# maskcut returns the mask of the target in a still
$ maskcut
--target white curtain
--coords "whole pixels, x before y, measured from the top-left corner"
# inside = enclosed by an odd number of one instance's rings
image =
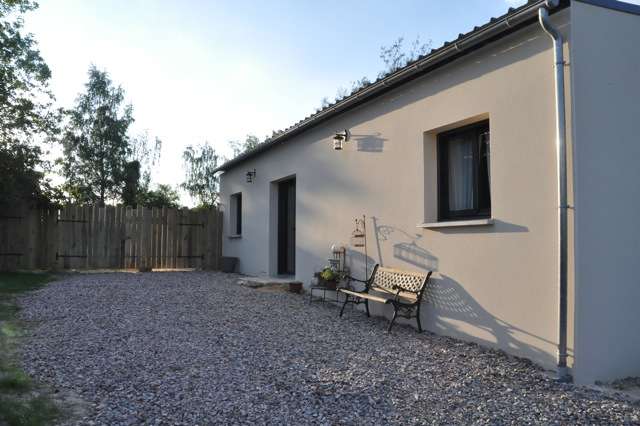
[[[473,209],[473,138],[456,138],[450,140],[448,144],[449,148],[448,181],[449,199],[449,210],[454,211]]]

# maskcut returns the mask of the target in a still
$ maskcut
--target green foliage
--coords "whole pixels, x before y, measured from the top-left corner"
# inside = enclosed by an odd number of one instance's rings
[[[149,187],[151,182],[151,173],[152,169],[159,161],[161,152],[162,144],[161,140],[156,137],[153,146],[150,146],[149,141],[148,131],[145,132],[130,140],[130,160],[125,164],[124,173],[124,186],[122,194],[122,201],[124,205],[135,206],[139,204],[147,205],[149,197],[156,198],[158,194],[154,194],[154,191],[149,191]],[[158,200],[162,205],[162,200]]]
[[[326,281],[336,281],[338,280],[338,276],[336,272],[333,269],[329,267],[325,267],[320,274],[320,277]]]
[[[37,7],[36,3],[26,0],[0,0],[0,168],[2,175],[0,182],[0,205],[14,203],[18,200],[41,204],[49,202],[47,198],[53,191],[49,182],[45,180],[43,170],[48,166],[42,159],[42,151],[38,144],[52,140],[58,131],[57,126],[58,114],[53,107],[53,97],[48,86],[51,72],[38,51],[36,42],[30,34],[22,34],[23,24],[22,14]]]
[[[48,134],[55,129],[55,115],[51,107],[54,99],[47,85],[52,73],[37,49],[37,44],[30,33],[25,35],[21,32],[23,25],[22,14],[37,7],[34,2],[23,0],[0,0],[0,89],[0,139],[9,140],[15,139],[25,141],[36,135]]]
[[[159,163],[162,147],[162,141],[156,136],[152,146],[149,140],[149,134],[147,130],[136,137],[131,139],[130,144],[131,153],[130,156],[131,161],[138,162],[139,166],[140,179],[139,184],[139,190],[142,192],[148,191],[151,180],[151,172],[153,167]]]
[[[138,202],[147,207],[154,207],[179,208],[180,206],[179,202],[180,196],[176,189],[172,188],[170,185],[158,184],[155,190],[147,190],[139,194]]]
[[[73,201],[84,202],[96,202],[103,204],[108,200],[120,199],[124,184],[125,170],[131,151],[129,143],[128,130],[133,121],[132,106],[124,104],[124,90],[119,86],[114,86],[107,72],[99,70],[92,64],[88,73],[89,79],[85,86],[86,91],[77,98],[75,108],[66,112],[68,121],[65,127],[62,140],[65,155],[60,161],[65,179],[65,187]]]
[[[190,145],[183,151],[183,160],[186,174],[185,178],[185,182],[181,184],[181,187],[188,192],[190,196],[197,200],[200,206],[205,207],[210,207],[215,205],[218,199],[218,192],[219,178],[212,172],[218,165],[220,158],[213,147],[207,143],[195,147]]]
[[[52,279],[51,275],[28,273],[0,273],[0,424],[17,425],[50,425],[61,417],[60,411],[48,396],[29,378],[27,374],[16,366],[15,353],[16,338],[24,333],[15,320],[18,309],[14,298],[16,294],[41,288]]]
[[[431,46],[431,41],[422,44],[420,37],[418,36],[406,49],[404,43],[404,37],[400,37],[393,42],[390,46],[382,46],[380,49],[380,58],[384,65],[384,69],[378,73],[378,77],[382,78],[389,74],[398,70],[421,56],[426,54]],[[334,98],[334,102],[339,101],[363,88],[373,83],[365,76],[350,83],[351,88],[339,87]],[[332,104],[331,100],[327,97],[322,97],[320,107],[315,111],[319,111]]]
[[[4,419],[8,425],[15,426],[32,426],[49,425],[56,421],[60,416],[60,412],[53,402],[49,398],[42,396],[33,398],[29,398],[25,400],[15,399],[0,399],[0,419]]]
[[[421,56],[427,53],[431,45],[431,41],[424,43],[422,43],[418,35],[407,50],[404,46],[404,37],[400,37],[389,46],[382,46],[380,49],[380,58],[385,65],[385,69],[379,73],[379,77],[383,77],[388,74],[395,72],[409,63],[417,59]]]
[[[29,390],[32,386],[32,383],[29,377],[22,371],[18,369],[13,368],[9,368],[5,370],[0,378],[0,392],[16,392]]]
[[[32,273],[10,272],[0,273],[0,296],[4,294],[12,294],[39,289],[43,287],[53,279],[49,274]]]
[[[0,273],[0,321],[10,319],[17,309],[17,306],[12,301],[11,296],[17,293],[34,290],[41,288],[52,279],[50,275],[44,274],[8,272],[4,273]]]
[[[122,193],[122,201],[125,206],[136,206],[138,201],[140,189],[140,162],[137,160],[126,162],[124,169],[124,185]]]
[[[236,157],[240,155],[245,152],[255,149],[261,142],[257,136],[253,135],[247,135],[244,141],[230,141],[229,143],[233,151],[233,156]]]
[[[30,147],[29,145],[3,139],[0,142],[0,169],[3,175],[0,181],[0,193],[2,197],[1,203],[6,205],[15,202],[24,196],[29,197],[38,197],[39,191],[39,183],[43,174],[35,169],[39,163],[41,151],[36,147]],[[16,188],[21,188],[21,194],[14,190]]]

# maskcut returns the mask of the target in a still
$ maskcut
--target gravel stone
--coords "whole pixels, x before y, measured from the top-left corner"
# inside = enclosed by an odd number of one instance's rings
[[[428,333],[418,334],[411,327],[397,326],[391,334],[385,333],[386,321],[348,309],[341,320],[336,305],[316,303],[309,305],[307,297],[281,292],[256,290],[236,285],[239,275],[207,272],[67,274],[43,289],[20,297],[22,319],[33,322],[32,332],[22,347],[22,360],[28,373],[51,387],[55,393],[76,395],[88,404],[84,417],[69,419],[68,424],[92,425],[287,424],[640,424],[640,406],[588,388],[557,383],[545,372],[528,361],[493,350]]]

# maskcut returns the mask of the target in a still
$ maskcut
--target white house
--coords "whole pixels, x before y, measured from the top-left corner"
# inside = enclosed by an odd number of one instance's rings
[[[304,119],[257,148],[221,165],[221,201],[225,219],[224,255],[239,257],[239,271],[245,274],[294,276],[308,285],[314,272],[326,263],[332,243],[348,243],[356,217],[366,216],[368,245],[367,262],[408,270],[433,270],[435,277],[424,301],[422,322],[431,331],[493,346],[572,376],[579,384],[640,375],[640,111],[640,6],[609,0],[534,0],[455,39],[416,61]],[[365,255],[361,248],[349,247],[346,257],[353,273],[363,277]],[[350,135],[342,150],[334,150],[334,137],[346,129]]]

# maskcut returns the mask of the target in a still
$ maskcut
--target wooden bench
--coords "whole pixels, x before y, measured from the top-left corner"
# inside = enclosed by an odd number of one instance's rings
[[[387,330],[390,333],[397,315],[408,319],[416,317],[419,332],[422,332],[420,317],[420,306],[426,286],[433,272],[423,273],[411,272],[381,267],[375,264],[370,277],[366,280],[359,280],[349,276],[348,286],[353,281],[366,285],[363,291],[358,291],[345,287],[339,288],[338,292],[346,295],[340,314],[341,318],[347,304],[364,304],[369,317],[369,301],[393,305],[394,313]]]

